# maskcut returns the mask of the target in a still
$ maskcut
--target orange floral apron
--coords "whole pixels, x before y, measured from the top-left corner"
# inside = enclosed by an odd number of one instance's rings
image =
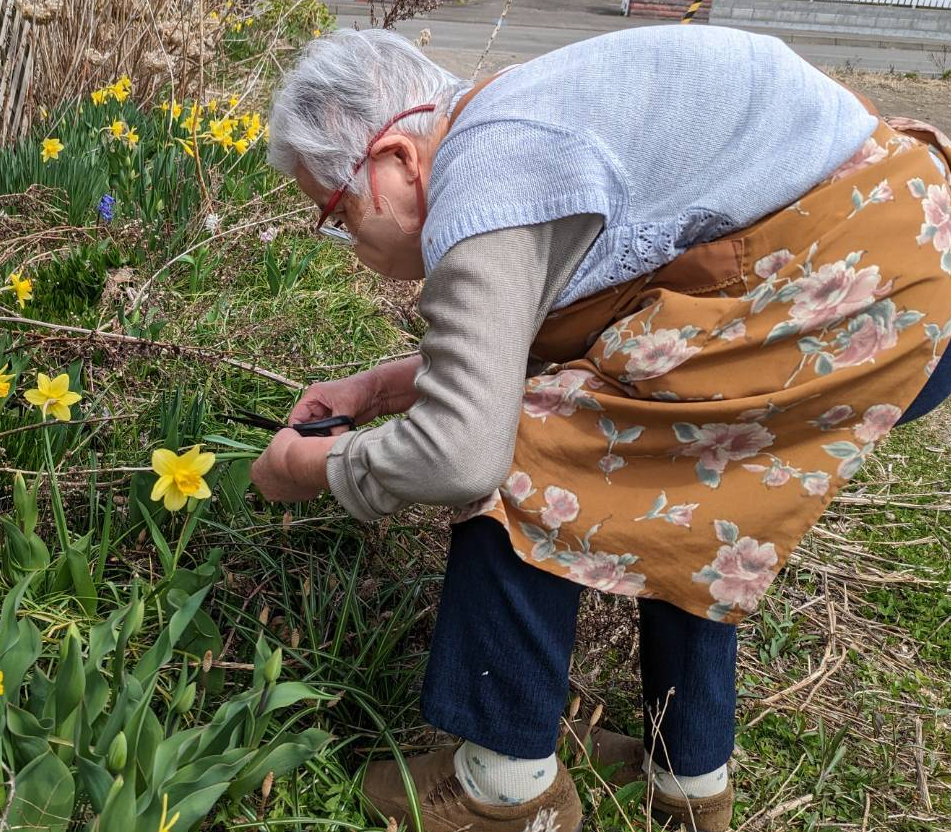
[[[734,624],[754,610],[792,550],[924,386],[951,336],[951,141],[934,127],[908,119],[887,119],[854,157],[795,203],[734,234],[691,249],[658,271],[584,299],[548,315],[532,348],[533,356],[557,363],[543,375],[527,378],[511,473],[497,492],[454,513],[453,523],[484,514],[503,524],[519,557],[537,567],[599,590],[664,600],[694,614]]]

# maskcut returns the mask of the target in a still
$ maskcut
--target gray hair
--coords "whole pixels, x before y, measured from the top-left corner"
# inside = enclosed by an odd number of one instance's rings
[[[300,162],[321,186],[332,190],[349,180],[354,163],[362,156],[371,137],[398,113],[422,104],[436,103],[436,111],[413,115],[395,124],[393,129],[407,135],[426,136],[434,130],[440,116],[444,114],[455,93],[468,85],[430,60],[408,40],[392,31],[339,29],[310,42],[294,68],[287,73],[275,95],[270,113],[268,162],[291,177]],[[366,165],[350,185],[356,195],[366,195],[369,186]]]

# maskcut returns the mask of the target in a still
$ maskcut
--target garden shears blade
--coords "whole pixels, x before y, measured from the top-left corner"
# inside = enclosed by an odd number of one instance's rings
[[[240,408],[235,408],[235,414],[226,414],[225,418],[231,421],[276,432],[289,426],[303,436],[307,437],[318,436],[330,436],[332,428],[345,425],[348,430],[354,430],[355,422],[352,417],[344,415],[338,415],[315,421],[288,425],[253,412]]]

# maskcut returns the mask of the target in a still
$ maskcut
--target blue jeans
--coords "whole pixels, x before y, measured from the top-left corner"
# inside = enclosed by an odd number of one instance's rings
[[[481,516],[453,526],[443,590],[422,692],[422,715],[431,725],[501,753],[523,758],[542,758],[554,751],[568,691],[568,672],[582,587],[523,562],[514,552],[505,529],[495,520]],[[693,616],[664,601],[643,599],[638,602],[640,614],[640,666],[644,696],[644,742],[656,762],[679,776],[694,776],[710,772],[727,762],[733,751],[735,726],[737,627]],[[927,413],[951,395],[951,348],[943,356],[923,390],[899,420],[899,425]],[[663,741],[654,747],[657,734]]]
[[[525,758],[541,758],[553,753],[568,691],[568,672],[582,587],[524,562],[513,551],[507,532],[496,520],[481,516],[453,526],[443,590],[422,692],[422,716],[433,726],[504,754]],[[651,713],[662,710],[670,687],[675,689],[658,726],[664,743],[656,749],[655,759],[678,775],[691,776],[711,771],[728,761],[734,746],[736,627],[690,615],[665,601],[640,600],[641,673],[643,686],[646,746],[651,747],[654,734]]]

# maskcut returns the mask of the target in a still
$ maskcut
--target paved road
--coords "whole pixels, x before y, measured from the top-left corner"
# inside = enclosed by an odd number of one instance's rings
[[[621,17],[619,0],[515,0],[493,47],[489,70],[506,63],[525,60],[568,44],[616,30],[671,22]],[[396,30],[414,39],[423,27],[430,29],[433,37],[429,51],[436,60],[458,73],[469,75],[485,46],[503,5],[503,0],[469,0],[463,3],[450,2],[430,14],[397,24]],[[936,74],[936,68],[951,69],[951,54],[941,55],[915,45],[884,48],[876,41],[855,36],[843,43],[821,33],[786,38],[792,48],[812,63],[827,66],[851,65],[859,69]],[[358,0],[329,0],[328,5],[337,12],[339,25],[369,27],[367,4]],[[764,29],[757,30],[783,37],[783,33]]]

